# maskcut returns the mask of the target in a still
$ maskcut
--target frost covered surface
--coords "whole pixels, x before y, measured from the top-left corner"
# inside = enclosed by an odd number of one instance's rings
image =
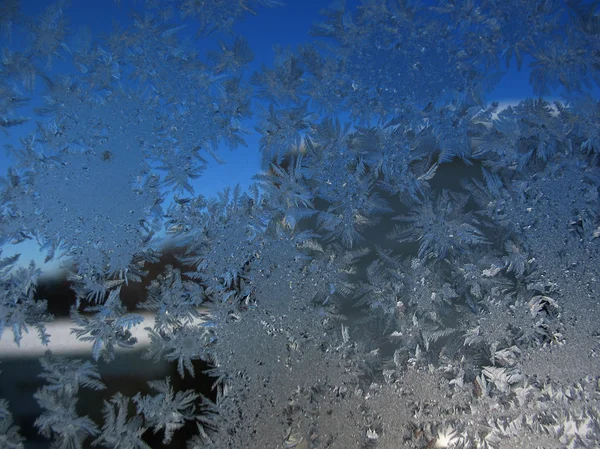
[[[44,384],[34,395],[41,411],[34,427],[55,448],[149,448],[150,435],[159,434],[155,448],[184,443],[190,448],[425,448],[598,447],[600,443],[600,299],[599,111],[600,19],[594,3],[581,0],[496,0],[440,2],[362,1],[357,7],[337,4],[323,11],[310,42],[293,49],[276,48],[275,62],[251,74],[253,52],[242,36],[235,36],[236,20],[281,4],[265,0],[232,2],[174,0],[133,5],[131,16],[104,39],[68,29],[68,1],[54,2],[35,17],[23,16],[18,0],[0,5],[3,48],[0,63],[0,129],[8,135],[36,121],[20,144],[8,147],[14,162],[0,180],[0,226],[3,245],[35,239],[48,259],[61,258],[76,298],[70,306],[73,337],[93,344],[90,362],[45,355],[41,360]],[[36,296],[41,270],[12,256],[0,259],[0,337],[19,343],[24,332],[35,328],[43,345],[52,340],[44,324],[53,320],[46,299]],[[232,186],[211,199],[194,193],[194,185],[223,146],[238,148],[249,131],[242,124],[252,117],[264,168],[248,192]],[[132,328],[143,326],[151,341],[142,356],[157,363],[172,363],[174,376],[150,382],[145,391],[109,392],[97,367],[114,361],[117,350],[136,351]],[[535,97],[503,110],[485,100],[510,65],[529,66]],[[177,262],[149,281],[146,267],[161,258],[157,235],[164,230],[182,247]],[[0,400],[0,447],[26,448],[9,402]],[[91,391],[103,397],[101,417],[80,416],[79,400]],[[179,381],[209,375],[215,380],[211,397],[177,386]],[[150,281],[138,304],[125,304],[121,293],[129,284]],[[212,32],[223,38],[215,52],[198,51]],[[23,114],[31,96],[36,98],[35,118]],[[143,323],[142,310],[156,315],[152,328]],[[197,372],[198,360],[210,363],[209,373]],[[69,66],[61,74],[51,68],[58,63]]]

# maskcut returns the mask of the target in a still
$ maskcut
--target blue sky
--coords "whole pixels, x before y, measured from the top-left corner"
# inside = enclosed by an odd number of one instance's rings
[[[273,8],[261,8],[256,15],[248,15],[233,28],[236,33],[245,36],[255,54],[255,59],[250,65],[248,74],[260,69],[263,64],[268,66],[272,64],[274,54],[273,45],[294,49],[297,45],[311,40],[309,32],[314,22],[319,20],[318,11],[327,4],[322,1],[310,0],[308,1],[290,1],[284,6]],[[245,137],[248,146],[230,150],[224,147],[218,155],[227,163],[220,165],[211,160],[209,167],[195,183],[196,193],[211,197],[226,187],[240,183],[243,188],[247,188],[252,182],[252,176],[260,171],[259,136],[253,127],[253,122],[246,123],[249,133]],[[90,26],[93,36],[100,36],[108,33],[112,28],[113,19],[127,24],[130,10],[126,5],[128,1],[122,0],[120,7],[110,0],[98,0],[80,1],[74,0],[67,12],[73,33],[77,33],[82,26]],[[490,101],[515,102],[532,94],[527,70],[517,71],[513,63],[511,68],[498,87],[490,96]],[[14,247],[6,247],[3,252],[3,257],[18,252],[22,253],[21,262],[26,264],[31,258],[42,265],[43,259],[37,249],[37,242],[29,241]],[[10,129],[10,136],[2,136],[0,143],[18,145],[19,138],[35,127],[35,120],[19,128]],[[29,15],[38,15],[50,2],[37,0],[22,0],[23,11]],[[207,51],[216,48],[218,39],[226,36],[215,34],[206,39],[197,40],[197,48],[202,56],[206,56]],[[10,157],[3,151],[0,155],[0,170],[4,173],[11,162]],[[24,109],[23,114],[33,117],[32,108],[40,104],[35,95],[41,93],[41,87],[38,87],[28,110]],[[52,73],[60,73],[71,70],[69,66],[59,61],[53,64]],[[14,35],[13,44],[18,44],[22,36]],[[43,267],[44,271],[51,271],[54,264]]]

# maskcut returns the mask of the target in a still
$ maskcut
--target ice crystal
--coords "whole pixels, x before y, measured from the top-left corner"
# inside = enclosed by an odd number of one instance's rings
[[[176,269],[171,266],[167,266],[164,273],[154,280],[148,288],[148,299],[139,306],[142,308],[151,311],[156,314],[155,323],[155,328],[159,330],[164,329],[172,329],[181,325],[190,324],[201,316],[198,308],[203,304],[207,297],[201,285],[192,281],[183,281],[180,270]]]
[[[467,198],[463,196],[453,195],[444,190],[434,201],[428,199],[414,212],[407,216],[398,216],[396,220],[401,221],[404,225],[397,225],[390,237],[400,242],[419,242],[419,248],[418,257],[435,261],[456,258],[469,246],[485,244],[486,240],[482,231],[478,229],[478,222],[463,211]]]
[[[186,421],[195,419],[194,415],[195,407],[194,403],[199,396],[191,391],[179,391],[175,393],[167,377],[167,381],[159,381],[151,382],[150,386],[159,393],[153,396],[149,395],[142,396],[138,393],[133,399],[136,405],[137,411],[143,415],[148,426],[152,426],[155,433],[164,429],[164,434],[163,443],[169,443],[173,437],[173,433],[184,425]]]
[[[2,285],[2,298],[0,302],[2,313],[0,320],[0,338],[6,328],[12,330],[15,344],[19,345],[24,332],[28,332],[29,326],[36,328],[40,339],[43,344],[48,344],[50,337],[46,330],[45,322],[51,321],[52,317],[47,311],[47,301],[35,299],[35,290],[41,271],[32,261],[27,268],[20,267],[11,273],[10,269],[14,267],[19,255],[0,260],[1,270],[0,281]]]
[[[109,401],[104,401],[103,412],[105,421],[99,437],[95,440],[94,444],[102,444],[103,447],[119,447],[133,449],[151,449],[149,445],[141,438],[147,428],[143,426],[143,420],[140,414],[129,418],[128,407],[130,399],[120,393],[116,393]]]
[[[210,357],[209,353],[207,349],[214,338],[209,325],[183,325],[179,326],[174,329],[164,330],[155,330],[151,328],[145,328],[149,333],[151,340],[151,346],[146,355],[147,358],[158,361],[163,357],[169,361],[177,361],[177,369],[180,376],[184,378],[186,370],[193,377],[196,372],[191,361],[206,359]]]
[[[153,393],[103,393],[104,382],[94,364],[46,355],[41,359],[45,384],[33,395],[42,410],[34,426],[58,448],[94,446],[149,449],[149,432],[162,432],[163,444],[184,444],[177,438],[196,423],[197,435],[188,439],[188,448],[354,446],[397,447],[398,440],[424,447],[501,447],[507,439],[521,446],[540,440],[540,446],[598,447],[597,378],[557,384],[527,370],[546,370],[534,357],[560,357],[567,342],[588,342],[591,325],[585,313],[597,288],[597,240],[600,224],[598,100],[600,36],[597,3],[585,0],[383,1],[339,2],[323,10],[309,40],[296,48],[274,47],[274,60],[252,73],[256,39],[238,34],[237,20],[280,3],[272,0],[150,0],[136,5],[100,40],[84,26],[76,32],[68,1],[59,0],[32,14],[16,0],[0,4],[0,131],[7,137],[23,134],[6,145],[11,161],[0,183],[0,229],[2,245],[37,242],[47,261],[59,259],[75,295],[70,314],[73,337],[91,344],[93,360],[114,361],[117,351],[137,348],[134,331],[144,320],[134,307],[151,314],[145,358],[173,363],[178,377],[149,383]],[[51,342],[47,327],[54,306],[37,295],[42,273],[36,264],[19,265],[19,255],[0,259],[0,338],[11,330],[17,346],[33,328],[44,345]],[[263,165],[247,193],[240,187],[222,189],[214,198],[196,194],[222,147],[238,148],[254,131]],[[509,106],[485,103],[507,70],[528,70],[535,97]],[[199,361],[212,363],[209,373],[217,376],[215,403],[192,390],[176,390],[179,380],[198,375]],[[0,446],[24,447],[6,401],[0,400]],[[96,389],[105,402],[99,424],[79,413],[79,393]],[[158,234],[168,233],[179,254],[154,280],[147,277],[161,257]],[[128,303],[122,296],[139,281],[146,282],[142,297]],[[399,394],[403,403],[399,437],[391,423]],[[300,385],[306,379],[339,379],[342,366],[345,385],[331,385],[329,380]],[[585,362],[594,367],[597,341]],[[286,405],[270,391],[275,383]],[[352,431],[335,432],[341,421]],[[580,351],[566,351],[581,362]]]
[[[81,449],[85,440],[90,436],[95,436],[99,434],[99,430],[96,424],[87,416],[79,416],[76,408],[80,386],[100,390],[105,388],[96,369],[91,363],[77,360],[69,360],[59,357],[55,357],[48,351],[41,361],[44,371],[40,376],[50,383],[37,391],[34,396],[43,410],[42,414],[37,418],[35,423],[41,434],[54,439],[54,447],[65,449]]]
[[[19,432],[19,428],[13,424],[12,414],[9,410],[8,403],[5,399],[0,400],[0,442],[2,446],[8,449],[23,449],[23,438]]]
[[[102,304],[85,308],[85,312],[97,312],[91,316],[82,315],[75,307],[71,311],[71,316],[77,326],[70,331],[80,340],[92,342],[92,355],[96,361],[101,357],[106,361],[114,359],[114,347],[132,348],[138,340],[131,333],[132,328],[143,322],[143,318],[137,314],[128,314],[119,297],[120,286],[111,291],[106,301]]]

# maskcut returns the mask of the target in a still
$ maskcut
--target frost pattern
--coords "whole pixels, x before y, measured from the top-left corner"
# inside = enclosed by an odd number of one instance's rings
[[[55,357],[48,351],[44,357],[40,359],[44,372],[40,375],[49,383],[36,392],[34,396],[43,410],[42,414],[38,417],[35,423],[42,435],[53,438],[53,446],[62,449],[81,449],[85,440],[89,436],[96,436],[100,432],[97,426],[88,416],[79,416],[76,408],[80,386],[102,391],[105,387],[96,368],[91,363],[77,360],[69,360],[59,357]]]
[[[3,399],[4,400],[0,400],[0,442],[2,446],[8,449],[23,449],[23,438],[19,432],[19,428],[13,424],[12,414],[9,410],[9,405],[7,401]]]
[[[6,328],[12,330],[15,344],[19,345],[22,338],[23,332],[28,332],[29,326],[35,327],[37,331],[42,344],[47,344],[50,337],[47,333],[45,323],[52,320],[52,316],[47,311],[47,302],[43,300],[36,300],[34,296],[38,278],[42,272],[32,263],[26,268],[21,267],[15,268],[18,256],[0,259],[1,270],[2,298],[0,304],[2,312],[0,319],[0,338]]]
[[[599,445],[598,379],[590,376],[559,386],[535,373],[543,364],[531,362],[542,354],[560,354],[573,339],[599,337],[577,334],[565,316],[582,316],[570,290],[586,295],[565,273],[584,265],[587,293],[597,291],[597,240],[600,236],[599,105],[597,98],[600,26],[595,1],[465,0],[429,2],[363,0],[357,8],[339,2],[323,10],[311,41],[294,49],[275,48],[274,62],[249,75],[254,53],[245,37],[235,35],[237,19],[281,4],[271,0],[149,0],[138,6],[102,40],[85,30],[70,34],[69,1],[58,0],[33,17],[26,17],[16,0],[0,4],[0,129],[8,135],[31,120],[23,114],[31,96],[44,93],[34,112],[36,122],[17,144],[6,146],[13,161],[0,181],[0,231],[3,245],[35,240],[48,260],[61,259],[77,299],[70,309],[73,337],[91,344],[93,361],[114,362],[117,350],[139,349],[132,331],[145,321],[134,307],[153,314],[154,322],[143,326],[151,341],[143,356],[158,363],[173,363],[179,380],[200,379],[199,362],[208,362],[214,382],[214,401],[190,389],[178,391],[171,378],[149,382],[150,393],[108,392],[94,363],[45,355],[41,360],[45,384],[34,395],[41,409],[35,428],[57,448],[109,447],[149,449],[148,433],[162,433],[163,444],[179,444],[178,436],[195,426],[188,448],[289,447],[500,447],[509,439],[552,447],[595,447]],[[35,329],[42,344],[50,342],[48,303],[36,293],[42,271],[14,256],[0,259],[0,338],[10,329],[18,346],[28,329]],[[238,186],[224,189],[214,199],[195,194],[195,186],[223,147],[244,147],[249,122],[258,136],[263,170],[247,193]],[[507,68],[528,69],[536,96],[504,109],[485,101]],[[133,283],[147,280],[149,266],[161,259],[157,235],[165,230],[180,248],[176,261],[149,283],[137,305],[125,304],[120,295]],[[3,447],[20,448],[24,445],[5,400],[0,400],[0,441]],[[78,402],[87,389],[99,390],[104,402],[101,423],[78,413]],[[218,37],[205,58],[192,38],[204,43],[211,33]],[[412,378],[430,382],[418,397]],[[333,432],[340,421],[358,433]],[[592,363],[600,349],[595,341],[588,358]],[[62,63],[73,67],[56,74]]]

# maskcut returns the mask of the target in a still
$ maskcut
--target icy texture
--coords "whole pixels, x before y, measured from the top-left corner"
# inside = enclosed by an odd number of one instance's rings
[[[243,36],[233,36],[237,19],[281,4],[268,0],[152,0],[132,5],[131,17],[102,40],[85,30],[70,34],[68,1],[57,1],[31,18],[22,13],[18,0],[0,4],[3,49],[0,58],[0,130],[8,135],[29,122],[23,110],[35,96],[35,127],[9,151],[14,161],[0,180],[0,229],[3,245],[35,239],[48,259],[61,259],[76,297],[70,312],[74,338],[92,343],[92,359],[113,362],[117,350],[135,350],[134,327],[143,326],[151,341],[144,358],[175,365],[177,382],[199,377],[199,361],[208,362],[214,380],[214,403],[193,390],[176,391],[170,378],[149,383],[152,393],[105,393],[101,423],[78,413],[77,404],[85,389],[102,390],[105,386],[94,363],[46,356],[41,360],[46,384],[33,395],[42,409],[34,426],[57,448],[149,448],[148,435],[161,432],[163,445],[182,443],[177,436],[194,428],[188,448],[283,447],[287,448],[418,447],[479,448],[523,447],[533,441],[540,447],[597,447],[600,443],[597,308],[600,223],[600,104],[595,96],[600,78],[600,17],[595,3],[579,0],[466,0],[429,2],[363,0],[356,8],[339,3],[322,11],[322,20],[312,28],[313,39],[295,49],[275,48],[275,62],[250,75],[253,51]],[[0,338],[12,331],[17,346],[30,327],[36,329],[43,345],[51,339],[44,325],[53,319],[45,300],[36,296],[41,270],[9,256],[0,260]],[[253,117],[264,169],[248,193],[232,186],[211,199],[195,193],[194,186],[222,147],[245,146],[243,122]],[[502,110],[485,100],[508,67],[529,68],[535,97]],[[170,265],[154,279],[148,279],[148,267],[161,258],[156,235],[165,230],[181,248],[177,266]],[[0,401],[0,447],[24,448],[6,400]],[[125,305],[120,292],[141,281],[148,281],[144,297]],[[558,380],[542,357],[563,361],[559,368],[585,363]],[[220,38],[216,50],[201,55],[196,48],[213,34]],[[136,308],[155,314],[154,326],[146,326]]]

